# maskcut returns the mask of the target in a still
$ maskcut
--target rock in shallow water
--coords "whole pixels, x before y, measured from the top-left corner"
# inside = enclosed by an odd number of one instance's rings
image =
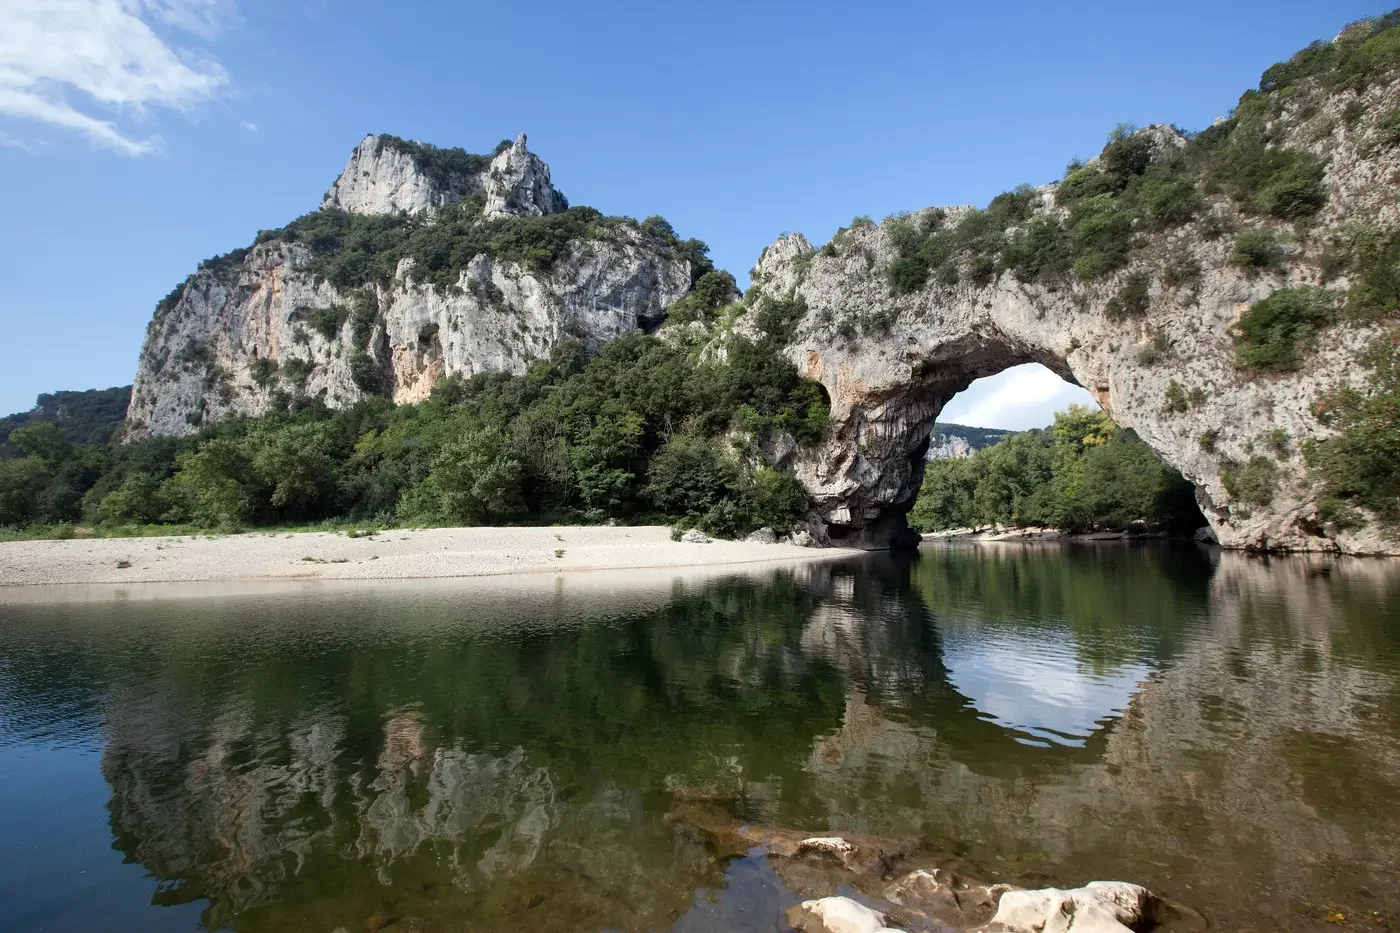
[[[787,919],[790,925],[806,933],[865,933],[900,932],[885,926],[885,915],[846,897],[828,897],[806,901],[787,910]]]
[[[1068,933],[1072,929],[1078,933],[1123,933],[1155,920],[1156,898],[1144,888],[1130,883],[1094,881],[1078,889],[1009,890],[1002,894],[996,912],[989,925],[990,929],[1004,929],[1019,933]]]

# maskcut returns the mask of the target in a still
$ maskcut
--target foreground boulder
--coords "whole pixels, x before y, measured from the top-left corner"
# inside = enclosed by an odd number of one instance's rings
[[[736,820],[717,797],[692,789],[678,795],[670,818],[704,832],[718,857],[743,857],[763,853],[786,887],[804,900],[786,913],[789,924],[805,933],[870,933],[881,930],[936,929],[982,933],[1088,933],[1203,933],[1206,923],[1198,913],[1135,884],[1098,880],[1075,889],[1030,889],[981,877],[974,865],[928,853],[914,840],[848,834],[813,836],[789,829]]]
[[[788,923],[804,933],[880,933],[887,931],[898,933],[895,929],[885,926],[885,916],[849,898],[836,896],[806,901],[788,910],[786,916]]]

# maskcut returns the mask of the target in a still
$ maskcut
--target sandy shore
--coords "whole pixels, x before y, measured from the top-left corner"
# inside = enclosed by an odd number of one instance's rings
[[[668,527],[574,527],[390,530],[355,539],[338,533],[250,534],[215,536],[49,540],[0,543],[0,586],[316,579],[385,580],[741,564],[762,562],[831,559],[863,553],[844,549],[811,549],[791,545],[717,541],[702,545],[673,542]]]

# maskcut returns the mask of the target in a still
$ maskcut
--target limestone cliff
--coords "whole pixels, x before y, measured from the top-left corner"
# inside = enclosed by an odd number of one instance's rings
[[[661,319],[664,307],[688,292],[698,271],[696,257],[676,248],[674,237],[622,219],[607,218],[587,209],[573,209],[551,183],[548,166],[528,151],[524,135],[489,158],[385,137],[368,136],[355,150],[318,212],[280,231],[262,234],[252,247],[206,262],[158,307],[143,348],[128,413],[129,437],[192,434],[202,422],[232,415],[258,415],[292,397],[319,398],[332,407],[348,406],[369,393],[383,393],[402,403],[423,400],[440,378],[491,371],[516,373],[566,339],[579,339],[591,347]],[[409,249],[382,278],[329,268],[319,237],[294,235],[302,222],[335,223],[342,255],[361,233],[407,244],[453,222],[463,231],[483,230],[478,250],[433,269],[441,244]],[[539,232],[547,249],[530,247]]]
[[[417,215],[452,204],[475,194],[486,197],[488,216],[511,214],[539,215],[553,213],[567,206],[567,200],[551,185],[548,165],[526,149],[526,138],[523,134],[513,143],[503,142],[493,157],[471,155],[457,149],[441,149],[414,141],[406,141],[390,136],[368,135],[353,152],[345,168],[323,200],[322,207],[363,214],[403,213]]]
[[[1382,319],[1332,310],[1362,277],[1334,259],[1336,245],[1353,230],[1392,231],[1400,218],[1400,152],[1382,122],[1400,106],[1400,82],[1385,80],[1342,88],[1305,75],[1286,90],[1247,93],[1234,117],[1192,141],[1164,125],[1120,137],[1103,158],[1135,153],[1134,179],[1181,178],[1191,216],[1153,220],[1154,201],[1096,244],[1089,226],[1119,209],[1102,160],[1074,168],[1061,184],[1007,193],[987,210],[929,208],[877,224],[861,218],[818,251],[800,234],[786,235],[764,251],[752,277],[765,299],[790,302],[799,316],[786,353],[805,375],[821,383],[831,398],[832,427],[823,443],[792,461],[813,498],[812,526],[829,543],[876,547],[904,537],[904,515],[916,495],[935,418],[947,401],[977,378],[1032,361],[1089,390],[1120,426],[1130,428],[1196,486],[1201,507],[1224,546],[1394,552],[1373,521],[1360,529],[1332,526],[1319,511],[1319,488],[1301,453],[1307,440],[1330,435],[1313,406],[1326,391],[1366,380],[1361,352],[1381,331]],[[1294,366],[1251,370],[1240,365],[1241,317],[1271,294],[1326,285],[1328,323],[1317,326]],[[1317,190],[1298,184],[1310,201],[1267,203],[1225,170],[1249,157],[1251,166],[1287,164],[1298,178],[1317,168]],[[1246,499],[1231,473],[1251,462],[1276,485]],[[1110,193],[1082,199],[1085,181]],[[1090,260],[1071,267],[1064,247]],[[1119,250],[1116,268],[1094,267]],[[1018,250],[1048,264],[1041,267],[1012,253]],[[1260,243],[1268,250],[1262,258],[1248,251]]]

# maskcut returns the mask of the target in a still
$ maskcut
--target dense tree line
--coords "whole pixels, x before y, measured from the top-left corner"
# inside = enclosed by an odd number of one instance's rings
[[[1075,405],[1057,415],[1051,428],[1015,434],[966,458],[931,461],[909,522],[924,531],[995,525],[1053,527],[1071,531],[1095,529],[1123,529],[1140,524],[1171,530],[1188,531],[1203,523],[1190,483],[1164,465],[1132,431],[1118,429],[1103,412]]]
[[[805,494],[795,477],[762,467],[748,445],[768,431],[783,431],[804,443],[820,438],[828,418],[825,396],[778,353],[798,308],[769,301],[756,314],[759,336],[729,338],[722,361],[706,351],[710,333],[675,329],[667,339],[637,333],[614,340],[590,358],[577,342],[562,346],[523,375],[482,374],[467,380],[444,380],[423,404],[399,406],[384,398],[368,398],[350,409],[331,411],[320,400],[297,395],[263,417],[224,420],[191,439],[158,438],[124,445],[75,445],[47,421],[21,427],[11,437],[25,456],[0,461],[0,526],[56,526],[60,534],[80,523],[111,529],[160,524],[211,529],[310,523],[330,519],[386,524],[476,524],[553,521],[669,521],[732,536],[762,525],[785,526],[806,506]]]
[[[43,421],[55,424],[67,441],[80,444],[104,444],[114,436],[124,420],[132,389],[128,386],[80,391],[63,391],[39,394],[35,409],[0,418],[0,458],[18,457],[23,453],[19,447],[8,440],[11,431],[28,424]]]

